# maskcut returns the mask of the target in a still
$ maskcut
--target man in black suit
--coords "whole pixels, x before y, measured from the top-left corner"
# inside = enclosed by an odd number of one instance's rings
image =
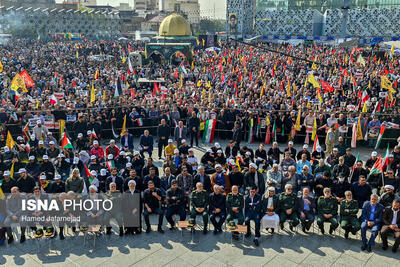
[[[196,145],[198,148],[198,135],[200,124],[200,120],[197,116],[195,111],[192,112],[192,116],[193,117],[189,118],[188,125],[189,125],[190,141],[190,146],[193,147],[193,139],[195,139]]]
[[[202,183],[203,187],[203,189],[210,193],[212,192],[211,181],[209,176],[205,173],[205,169],[202,165],[198,167],[198,172],[194,177],[193,184],[197,184],[198,182]]]
[[[307,187],[303,188],[303,194],[298,199],[299,203],[299,207],[300,219],[302,226],[302,231],[306,233],[311,227],[315,219],[315,212],[316,206],[315,199],[309,196],[309,189],[310,188]]]
[[[247,231],[246,236],[247,237],[251,236],[250,221],[254,219],[255,225],[255,239],[253,240],[256,246],[259,246],[259,242],[258,239],[260,236],[260,225],[261,217],[260,219],[261,209],[261,195],[256,193],[258,188],[254,186],[250,189],[249,194],[245,199],[245,223],[247,227]]]
[[[383,250],[387,250],[388,246],[388,242],[387,239],[389,234],[393,233],[395,237],[395,242],[392,248],[392,252],[395,253],[397,250],[400,244],[400,212],[399,214],[400,206],[400,201],[396,199],[392,202],[392,206],[390,208],[390,206],[385,208],[382,214],[382,220],[383,224],[381,229],[382,247]]]
[[[178,126],[175,127],[174,134],[174,138],[176,142],[178,147],[181,145],[181,141],[186,138],[188,131],[187,127],[185,125],[184,127],[183,121],[179,121]]]
[[[168,144],[168,139],[171,133],[171,131],[170,127],[167,123],[165,119],[162,119],[160,124],[157,129],[158,141],[158,155],[159,159],[161,159],[163,147],[164,149]]]
[[[242,138],[242,129],[241,129],[239,121],[236,121],[234,125],[234,128],[232,129],[233,133],[233,137],[232,140],[235,141],[236,145],[237,149],[238,148],[240,147],[240,143]]]
[[[229,145],[226,147],[225,152],[225,157],[228,158],[235,159],[238,153],[238,148],[236,146],[236,142],[232,140],[230,140]]]

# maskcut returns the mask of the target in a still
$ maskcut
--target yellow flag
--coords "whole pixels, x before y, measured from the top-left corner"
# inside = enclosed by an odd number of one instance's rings
[[[205,129],[205,124],[206,123],[202,122],[200,124],[199,130],[201,131]]]
[[[368,109],[367,111],[367,106],[366,102],[364,102],[362,110],[362,113],[367,113]]]
[[[3,66],[1,60],[0,61],[0,73],[3,72]]]
[[[194,70],[195,67],[194,62],[195,61],[192,61],[191,68],[191,70]]]
[[[180,78],[180,88],[184,87],[183,86],[183,73],[181,73]]]
[[[15,169],[14,164],[16,163],[13,162],[11,167],[10,170],[10,176],[13,180],[14,176]]]
[[[360,54],[357,60],[357,62],[364,66],[364,68],[366,64],[364,59],[361,54]]]
[[[120,135],[123,136],[126,129],[126,116],[125,114],[122,128],[121,133]]]
[[[369,89],[371,89],[371,81],[369,81],[368,88]]]
[[[395,49],[393,44],[391,47],[391,54],[394,55]]]
[[[123,65],[126,61],[126,57],[124,56],[123,56],[122,61]]]
[[[79,56],[79,53],[77,49],[76,53],[76,57],[78,60]]]
[[[199,47],[200,43],[199,39],[196,39],[197,44]]]
[[[317,82],[313,74],[311,73],[310,73],[307,79],[307,81],[311,83],[314,87],[315,88],[320,88],[320,86],[319,82]]]
[[[205,45],[205,41],[206,40],[202,39],[202,44],[204,48]]]
[[[238,166],[239,172],[241,171],[239,160],[238,156],[237,158],[236,156],[236,161],[235,165]]]
[[[6,146],[11,150],[14,147],[15,143],[10,133],[10,131],[8,131],[7,136],[6,142]]]
[[[264,93],[264,85],[261,89],[260,95],[260,99],[263,95]]]
[[[103,91],[103,101],[107,100],[106,99],[106,93],[107,92]]]
[[[36,102],[36,109],[40,108],[39,107],[39,105],[40,101],[38,99]]]
[[[313,70],[317,70],[318,69],[317,65],[313,62],[312,64],[312,68]]]
[[[381,88],[383,88],[389,90],[393,90],[392,84],[387,77],[383,75],[382,77],[381,75]]]
[[[12,81],[11,82],[11,88],[13,91],[17,91],[20,88],[22,88],[23,92],[28,92],[28,90],[26,88],[25,82],[23,80],[21,76],[17,73],[14,77]]]
[[[64,135],[65,125],[65,120],[61,119],[58,121],[59,123],[60,139],[62,139]]]
[[[301,114],[301,107],[298,112],[298,114],[296,120],[295,126],[295,130],[298,131],[300,130],[300,126]]]
[[[198,80],[197,85],[197,87],[201,87],[202,83],[201,80]]]
[[[316,117],[314,117],[314,121],[312,135],[311,139],[312,139],[314,142],[315,138],[317,131],[317,126]]]
[[[205,99],[206,97],[206,93],[205,88],[203,88],[202,93],[202,99]]]
[[[5,195],[4,194],[2,188],[0,187],[0,199],[5,199]],[[1,185],[1,183],[0,184]],[[1,181],[2,182],[2,181]]]
[[[360,117],[358,118],[357,127],[357,136],[356,140],[362,140],[364,139],[361,126]]]
[[[96,102],[95,101],[96,97],[95,96],[95,90],[94,83],[92,83],[91,92],[90,103]]]
[[[271,124],[270,121],[269,117],[267,117],[266,120],[266,126],[269,126]]]
[[[288,81],[287,90],[287,97],[291,97],[291,87],[290,80]]]
[[[297,91],[297,87],[295,83],[293,83],[293,91],[296,92]]]
[[[209,80],[207,86],[209,88],[211,88],[211,84]]]

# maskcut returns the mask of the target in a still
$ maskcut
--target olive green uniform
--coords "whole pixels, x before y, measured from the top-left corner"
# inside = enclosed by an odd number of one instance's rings
[[[298,209],[299,209],[297,196],[293,193],[286,195],[285,193],[281,193],[278,199],[278,208],[281,227],[282,227],[284,222],[287,220],[291,220],[291,226],[296,226],[299,224],[298,213]],[[292,210],[291,214],[290,215],[286,213],[288,210]]]
[[[208,223],[208,194],[205,189],[204,191],[203,189],[200,193],[196,190],[194,190],[191,195],[191,205],[192,209],[191,210],[191,214],[190,218],[195,219],[197,215],[201,215],[203,219],[203,223],[206,230]],[[204,208],[204,211],[200,213],[196,211],[196,208]]]
[[[317,220],[317,224],[322,231],[324,228],[324,222],[330,222],[331,226],[330,230],[335,230],[339,225],[337,218],[338,208],[338,204],[336,198],[332,197],[333,196],[329,197],[322,196],[318,198],[317,207],[318,213]],[[322,215],[324,214],[331,214],[332,216],[331,218],[327,219]]]
[[[243,209],[244,207],[244,200],[243,195],[239,193],[235,196],[231,193],[230,192],[227,196],[226,200],[227,214],[228,214],[226,219],[228,223],[234,220],[235,219],[237,219],[239,225],[243,225],[244,221]],[[234,212],[232,209],[233,207],[238,208],[239,213]]]
[[[360,230],[360,223],[358,219],[357,218],[358,208],[358,204],[357,200],[352,200],[348,202],[346,199],[341,201],[340,205],[340,209],[341,227],[345,230],[351,232],[354,236],[356,232]]]

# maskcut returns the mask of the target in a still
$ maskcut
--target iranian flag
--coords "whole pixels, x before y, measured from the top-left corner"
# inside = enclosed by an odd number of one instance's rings
[[[115,167],[115,163],[114,160],[110,160],[112,161],[108,161],[107,160],[106,165],[110,172],[111,172],[111,169]]]
[[[369,175],[374,174],[376,174],[383,173],[383,169],[382,160],[381,154],[378,159],[376,161],[374,165],[370,171]]]
[[[139,118],[136,120],[139,127],[143,126],[143,122],[142,118]]]
[[[91,132],[91,136],[92,134],[93,138],[98,139],[97,133],[96,135],[94,128]]]
[[[379,149],[378,148],[382,139],[383,133],[384,135],[385,128],[386,127],[382,124],[380,128],[380,131],[379,135],[377,139],[377,143],[376,144],[375,149]]]
[[[249,123],[249,130],[248,143],[251,144],[254,142],[254,132],[253,134],[254,123],[253,118],[252,118]]]
[[[315,137],[312,153],[313,152],[317,150],[317,146],[318,148],[320,146],[317,134]]]
[[[369,99],[370,98],[368,93],[367,90],[363,90],[362,93],[362,102],[364,103],[368,101]]]
[[[62,149],[73,149],[73,147],[71,143],[67,137],[66,133],[65,132],[63,137],[62,144]]]
[[[206,121],[205,128],[203,136],[203,143],[207,143],[206,142],[210,143],[213,141],[214,137],[215,128],[216,124],[216,120],[215,119],[211,119]]]
[[[386,153],[385,151],[385,156],[384,156],[382,164],[383,164],[383,168],[385,168],[389,163],[389,156],[388,158],[389,154],[389,142],[387,145]]]
[[[179,67],[179,71],[185,74],[187,74],[187,72],[184,66],[184,63],[183,60]]]

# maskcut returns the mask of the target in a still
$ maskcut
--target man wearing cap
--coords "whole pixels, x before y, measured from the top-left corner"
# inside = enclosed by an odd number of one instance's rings
[[[368,172],[368,174],[374,165],[377,159],[377,157],[378,153],[375,151],[374,150],[371,154],[371,156],[366,162],[365,166]]]
[[[395,241],[392,248],[392,253],[396,253],[400,244],[400,211],[399,213],[400,207],[400,201],[398,200],[394,200],[391,205],[391,206],[386,207],[383,211],[382,216],[382,226],[381,230],[382,244],[382,249],[385,250],[388,248],[388,244],[387,239],[389,234],[393,233],[395,238]]]
[[[164,153],[165,151],[165,156],[169,156],[173,157],[175,153],[175,150],[177,150],[177,148],[173,142],[173,140],[172,139],[168,139],[168,144],[169,145],[165,146]],[[179,149],[178,152],[179,154]]]
[[[52,180],[54,177],[55,169],[53,164],[49,159],[48,155],[43,155],[43,161],[40,165],[39,170],[42,174],[44,172],[46,175],[48,180]]]
[[[31,151],[30,155],[35,155],[38,162],[42,162],[43,160],[43,156],[46,155],[47,150],[44,145],[44,143],[41,139],[38,143],[38,147],[34,150]]]
[[[184,208],[185,206],[185,195],[184,191],[180,188],[179,189],[177,180],[173,179],[171,182],[171,188],[170,188],[166,191],[167,209],[166,214],[166,218],[170,225],[170,230],[173,230],[175,226],[175,223],[172,217],[175,214],[179,215],[180,219],[180,221],[184,221],[186,217],[186,213]]]
[[[297,152],[297,151],[294,147],[293,141],[289,141],[288,143],[288,147],[284,149],[284,153],[289,152],[290,156],[293,160],[295,160]]]
[[[86,150],[88,149],[88,145],[87,141],[84,137],[82,133],[78,133],[76,143],[76,147],[77,151]]]
[[[33,129],[32,133],[35,134],[36,138],[40,140],[43,138],[44,139],[46,138],[48,134],[48,130],[47,127],[43,126],[41,120],[37,120],[36,123],[36,124]]]
[[[35,156],[31,155],[28,159],[29,161],[27,165],[26,164],[26,169],[28,176],[33,177],[31,178],[37,179],[40,173],[39,166],[35,158]]]
[[[327,162],[331,167],[332,168],[339,163],[339,153],[337,148],[333,148],[332,153],[328,156],[327,161]]]
[[[115,140],[111,139],[109,143],[109,146],[106,147],[106,157],[109,157],[107,156],[111,154],[113,155],[113,159],[117,159],[120,153],[120,149],[115,145]]]
[[[46,178],[46,176],[43,172],[39,177],[39,183],[40,189],[44,191],[46,193],[52,193],[51,191],[52,187],[51,189],[51,184]]]
[[[11,174],[9,170],[7,170],[3,172],[4,178],[2,181],[2,183],[0,187],[2,189],[3,193],[7,194],[11,193],[11,188],[17,186],[17,183],[15,179],[11,179]]]
[[[90,150],[90,155],[95,155],[98,161],[103,161],[104,159],[104,151],[102,147],[100,146],[98,141],[96,139],[94,142],[93,140],[93,145],[91,149]]]
[[[153,136],[151,135],[150,134],[148,130],[145,130],[143,135],[140,136],[139,145],[140,143],[140,153],[143,158],[144,156],[144,152],[148,152],[150,158],[151,158],[153,149]]]
[[[216,164],[215,167],[216,173],[213,173],[210,178],[211,184],[211,186],[218,185],[223,187],[225,191],[225,195],[229,193],[231,190],[231,186],[230,181],[228,175],[224,173],[221,165],[220,164]]]
[[[203,219],[203,234],[207,234],[208,230],[207,231],[208,219],[208,212],[209,198],[208,194],[204,189],[203,191],[203,186],[199,181],[196,185],[196,190],[193,190],[191,196],[191,213],[190,218],[194,220],[195,220],[197,215],[201,215]]]
[[[340,202],[340,217],[341,223],[340,221],[341,226],[345,231],[345,239],[348,239],[349,233],[350,232],[354,235],[356,235],[356,232],[360,230],[360,223],[357,217],[358,210],[359,210],[357,201],[353,199],[351,191],[346,191],[345,194],[345,199]]]
[[[379,203],[386,207],[390,206],[395,198],[395,193],[394,189],[395,189],[393,185],[388,184],[384,186],[384,188],[385,192],[380,196]]]
[[[293,227],[296,227],[299,223],[298,217],[297,214],[299,208],[296,194],[293,193],[292,186],[291,184],[286,184],[285,187],[285,192],[279,195],[278,202],[278,209],[280,213],[279,215],[280,221],[280,226],[282,230],[284,227],[284,223],[286,220],[290,220],[290,226],[289,224],[290,230],[294,231],[293,230]]]
[[[186,126],[184,126],[183,121],[179,121],[177,126],[175,127],[174,132],[174,137],[175,141],[178,146],[181,144],[182,144],[181,140],[187,137],[188,130]]]
[[[61,180],[61,175],[57,174],[56,173],[54,180],[54,182],[51,182],[50,187],[50,193],[60,193],[65,192],[65,182]]]
[[[121,149],[122,149],[126,152],[131,151],[133,151],[134,147],[134,139],[132,134],[130,134],[128,130],[125,130],[124,134],[122,135],[120,139]]]
[[[232,187],[232,192],[227,195],[226,199],[227,217],[226,219],[228,223],[237,219],[239,225],[243,225],[244,221],[243,209],[244,207],[244,200],[243,195],[239,193],[237,185]]]
[[[143,214],[147,228],[145,233],[150,233],[151,229],[149,217],[150,214],[157,214],[159,215],[158,224],[158,232],[163,233],[164,233],[163,228],[162,230],[163,215],[163,211],[160,207],[160,202],[162,198],[161,190],[155,186],[154,182],[150,180],[150,181],[147,182],[148,188],[144,191],[143,200],[144,206],[144,210]]]
[[[186,140],[184,139],[181,140],[181,145],[179,147],[179,153],[182,155],[187,156],[189,153],[189,151],[188,151],[190,147],[188,145]]]
[[[223,190],[222,186],[214,185],[213,190],[214,192],[209,195],[209,212],[210,220],[214,227],[214,234],[217,234],[218,232],[222,232],[222,226],[225,221],[226,215],[226,198],[224,194],[222,194]]]
[[[339,225],[337,218],[338,210],[338,203],[336,199],[331,194],[331,189],[329,188],[324,188],[323,192],[324,196],[319,197],[319,198],[317,202],[317,208],[318,212],[317,221],[318,226],[320,229],[322,234],[324,234],[325,233],[324,228],[324,222],[329,222],[330,224],[329,234],[332,235],[333,232]]]
[[[260,216],[261,210],[261,195],[256,193],[257,189],[256,187],[252,187],[251,189],[250,187],[249,193],[245,198],[245,223],[247,227],[247,230],[246,237],[250,237],[251,235],[250,222],[252,219],[255,223],[255,237],[254,242],[257,247],[259,244],[258,239],[260,236],[260,220],[261,220]]]
[[[22,169],[19,169],[19,173],[20,177],[17,181],[17,187],[19,188],[19,192],[24,193],[33,193],[33,189],[36,185],[35,180],[31,177],[28,176],[25,169],[24,168],[20,168]]]
[[[51,151],[57,150],[58,153],[58,145],[57,141],[53,136],[52,132],[49,131],[48,134],[47,138],[45,140],[45,144],[48,150],[51,148]],[[52,155],[55,155],[55,153],[54,151]],[[50,156],[51,156],[48,152],[47,154]]]
[[[255,187],[257,188],[257,193],[261,195],[263,195],[265,191],[265,180],[263,174],[257,171],[257,167],[255,163],[250,163],[249,168],[249,169],[244,176],[244,184],[245,188],[249,190],[250,188]]]

